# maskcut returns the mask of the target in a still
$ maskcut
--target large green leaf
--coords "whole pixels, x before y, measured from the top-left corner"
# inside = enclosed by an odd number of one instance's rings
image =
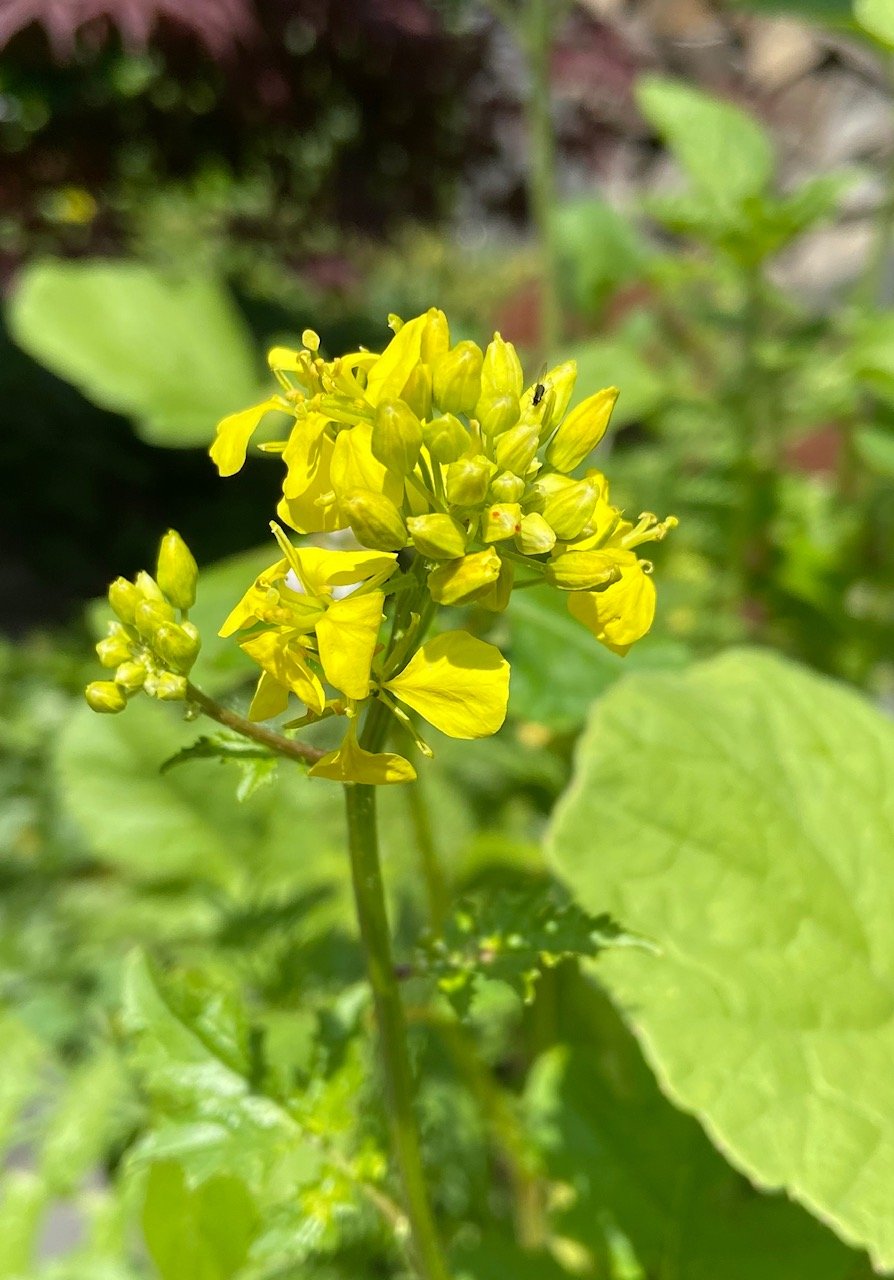
[[[141,434],[151,443],[177,447],[209,444],[219,418],[258,399],[259,380],[253,343],[227,292],[217,281],[199,276],[179,277],[133,261],[46,261],[33,264],[20,275],[8,305],[8,321],[14,339],[35,359],[72,383],[98,405],[135,418]]]
[[[586,314],[598,313],[609,291],[639,276],[648,253],[647,246],[640,240],[630,220],[603,201],[592,197],[585,197],[562,203],[556,214],[560,257],[568,294],[572,297],[577,308]]]
[[[685,1109],[696,1113],[731,1160],[765,1188],[785,1188],[852,1242],[866,1246],[880,1267],[894,1267],[894,1072],[894,789],[894,725],[855,694],[767,653],[740,651],[676,675],[642,674],[615,686],[597,706],[580,749],[576,779],[559,808],[550,837],[551,858],[589,911],[606,910],[658,944],[664,954],[607,953],[599,972],[627,1012],[667,1093]]]
[[[728,102],[717,99],[685,83],[656,75],[647,75],[638,80],[636,95],[640,109],[671,149],[699,193],[720,209],[730,209],[759,194],[767,187],[774,173],[774,155],[769,137],[753,119]]]

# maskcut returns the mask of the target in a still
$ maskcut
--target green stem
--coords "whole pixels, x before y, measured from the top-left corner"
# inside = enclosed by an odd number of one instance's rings
[[[406,787],[406,792],[425,884],[430,926],[435,935],[441,935],[447,914],[449,898],[447,885],[437,852],[424,784],[420,777]]]
[[[199,707],[203,713],[220,724],[266,747],[271,751],[302,764],[314,764],[325,755],[325,751],[287,738],[219,704],[189,682],[187,686],[187,701]]]
[[[526,106],[530,153],[529,172],[529,199],[538,237],[541,263],[540,343],[544,357],[554,356],[561,337],[561,304],[559,286],[559,258],[556,213],[556,151],[552,109],[551,78],[551,59],[553,43],[553,0],[526,0],[521,33],[530,72],[530,85]]]
[[[443,1258],[425,1181],[417,1126],[413,1108],[413,1078],[407,1046],[406,1021],[394,967],[379,855],[374,787],[360,784],[345,785],[349,845],[356,909],[372,992],[385,1082],[385,1094],[392,1144],[403,1189],[404,1207],[408,1218],[415,1262],[422,1280],[450,1280]]]

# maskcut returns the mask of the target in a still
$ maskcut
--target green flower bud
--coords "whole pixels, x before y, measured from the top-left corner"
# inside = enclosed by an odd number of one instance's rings
[[[114,679],[117,686],[124,690],[126,694],[134,694],[142,688],[147,676],[147,670],[144,664],[133,660],[129,660],[121,664],[116,670]]]
[[[542,513],[547,523],[552,527],[558,539],[565,541],[572,540],[579,536],[593,514],[600,492],[600,486],[589,478],[578,481],[571,481],[562,487],[553,489],[546,498]]]
[[[159,588],[170,603],[180,610],[189,610],[195,603],[198,569],[195,559],[181,536],[174,529],[169,529],[161,541],[157,561],[156,576]]]
[[[512,472],[519,476],[525,476],[536,455],[539,445],[540,435],[538,427],[529,423],[516,425],[501,435],[494,445],[494,452],[497,464],[501,469]]]
[[[400,398],[409,406],[419,419],[426,419],[431,416],[432,404],[432,376],[430,368],[424,364],[420,363],[415,365],[400,394]]]
[[[519,419],[519,402],[516,396],[506,394],[490,399],[481,398],[476,406],[475,414],[485,435],[492,437],[498,436],[513,426]]]
[[[430,366],[449,350],[450,342],[449,326],[445,312],[432,307],[427,314],[427,321],[422,334],[420,348],[421,359]]]
[[[146,571],[141,571],[136,575],[135,586],[141,598],[147,600],[164,601],[164,595],[157,583]]]
[[[378,405],[372,429],[371,444],[372,453],[388,470],[402,477],[411,473],[416,465],[423,439],[422,426],[416,415],[403,400],[384,400]]]
[[[543,437],[564,417],[574,389],[577,373],[576,361],[570,360],[557,366],[526,391],[522,401],[522,414],[540,423]],[[533,403],[536,395],[538,404]]]
[[[557,541],[555,533],[541,514],[532,512],[523,516],[521,523],[521,527],[516,539],[517,546],[524,555],[538,555],[551,551]]]
[[[455,461],[468,452],[472,442],[471,435],[455,415],[447,413],[440,416],[429,422],[424,423],[422,428],[425,445],[434,461],[441,464],[447,464]]]
[[[85,695],[88,704],[93,711],[108,714],[115,714],[124,710],[127,704],[127,699],[123,690],[115,683],[111,681],[94,681],[86,686]]]
[[[373,550],[388,551],[398,551],[407,544],[407,530],[400,513],[394,503],[383,494],[363,489],[356,489],[341,499],[340,508],[354,535],[362,545]]]
[[[572,411],[559,426],[547,449],[546,456],[548,461],[560,471],[569,473],[582,462],[603,438],[619,393],[617,388],[611,387],[602,390],[587,398]]]
[[[108,589],[108,601],[113,611],[122,622],[132,624],[134,619],[134,614],[137,604],[143,599],[143,595],[135,584],[122,577],[120,577],[111,583]]]
[[[134,621],[139,633],[143,638],[151,640],[157,630],[163,623],[174,621],[175,614],[173,608],[166,601],[155,599],[144,599],[136,607]]]
[[[147,674],[143,688],[151,696],[162,701],[175,701],[184,700],[187,695],[187,681],[185,677],[168,671]]]
[[[475,506],[483,502],[486,496],[491,478],[497,468],[483,455],[472,457],[464,457],[449,465],[446,472],[445,489],[449,502],[461,506]]]
[[[525,481],[518,476],[506,471],[499,475],[492,481],[489,492],[491,497],[498,503],[514,503],[520,501],[525,489]]]
[[[105,667],[112,668],[129,659],[131,655],[132,639],[120,624],[112,623],[109,626],[109,635],[98,642],[95,648],[101,664]]]
[[[174,622],[165,622],[160,625],[152,638],[152,649],[166,666],[184,674],[188,672],[197,658],[201,646],[197,630],[187,624],[178,624]]]
[[[467,603],[486,591],[498,579],[501,569],[501,561],[494,548],[490,546],[487,550],[470,554],[448,562],[432,571],[427,579],[432,598],[438,603],[448,605]]]
[[[621,575],[616,555],[608,551],[593,550],[589,551],[568,551],[559,555],[548,563],[545,575],[547,581],[562,590],[575,591],[592,590],[619,580]]]
[[[486,509],[482,516],[481,529],[482,541],[489,543],[506,539],[514,536],[520,532],[522,515],[521,508],[518,503],[495,504]]]
[[[513,343],[504,341],[499,333],[495,333],[492,341],[488,346],[484,356],[481,383],[481,398],[490,403],[500,397],[507,396],[514,398],[517,405],[523,386],[523,371]]]
[[[475,604],[497,613],[503,612],[507,608],[511,595],[514,579],[514,567],[508,560],[501,559],[501,566],[498,578],[486,591],[476,598]]]
[[[447,514],[435,513],[408,518],[406,523],[418,551],[424,556],[434,559],[454,559],[463,555],[466,548],[466,535],[460,524]]]
[[[473,412],[481,394],[481,378],[483,355],[479,347],[471,341],[463,341],[439,358],[434,368],[433,385],[434,400],[442,411],[457,414]]]

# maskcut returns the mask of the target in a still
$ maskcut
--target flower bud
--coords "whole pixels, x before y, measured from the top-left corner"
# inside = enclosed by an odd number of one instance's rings
[[[578,537],[587,524],[594,511],[600,492],[600,485],[588,479],[572,481],[563,487],[552,490],[546,498],[542,513],[545,519],[555,532],[558,539],[565,541]]]
[[[354,535],[362,545],[373,550],[397,551],[407,544],[407,531],[400,513],[394,503],[383,494],[363,489],[355,489],[340,500],[340,508]]]
[[[548,461],[560,471],[569,473],[582,462],[603,438],[619,393],[617,388],[611,387],[602,390],[584,400],[560,424],[547,449],[546,456]]]
[[[178,624],[174,622],[165,622],[160,625],[152,638],[152,648],[165,665],[184,674],[188,672],[196,660],[200,647],[200,642],[197,630],[188,624]]]
[[[494,612],[501,613],[507,608],[511,595],[514,579],[514,571],[512,562],[501,558],[501,566],[498,578],[488,589],[476,598],[475,604]]]
[[[517,405],[523,386],[523,373],[520,361],[513,344],[502,339],[501,335],[497,331],[486,350],[483,362],[481,384],[481,399],[490,402],[501,396],[513,397]]]
[[[449,326],[445,312],[432,307],[427,314],[427,321],[422,333],[420,348],[421,360],[432,367],[437,360],[449,350],[450,343]]]
[[[110,668],[115,667],[130,658],[132,641],[126,630],[118,624],[112,623],[109,627],[109,635],[98,642],[95,648],[101,664],[105,667]]]
[[[446,605],[466,603],[487,590],[498,579],[501,569],[501,561],[494,548],[490,547],[485,550],[450,561],[431,572],[428,578],[429,590],[433,599],[438,603]]]
[[[454,559],[463,555],[466,548],[466,535],[460,524],[447,514],[435,513],[408,518],[407,526],[417,549],[423,556],[434,559]]]
[[[471,446],[471,435],[457,417],[448,413],[423,424],[422,430],[425,445],[434,461],[441,464],[447,464],[455,461],[463,456]]]
[[[541,426],[544,436],[562,419],[566,411],[574,389],[577,373],[577,361],[569,360],[555,367],[525,393],[522,402],[523,413],[535,416]],[[538,397],[537,404],[533,403],[536,395]]]
[[[490,495],[497,503],[512,503],[519,502],[525,490],[525,481],[518,476],[506,471],[494,478],[490,486]]]
[[[495,459],[500,469],[512,472],[519,476],[525,476],[536,455],[539,444],[540,433],[537,427],[529,423],[516,426],[502,434],[496,442],[494,448]]]
[[[138,605],[135,611],[134,621],[138,631],[143,638],[151,640],[157,630],[163,623],[174,621],[174,610],[166,601],[153,599],[144,599]]]
[[[156,574],[158,585],[165,597],[178,609],[189,610],[195,603],[198,569],[195,559],[181,536],[171,528],[161,540],[158,556]]]
[[[147,600],[164,601],[164,596],[156,581],[145,571],[141,571],[136,575],[135,582],[135,586],[141,599]]]
[[[127,704],[127,699],[125,693],[117,684],[111,681],[94,681],[86,686],[85,695],[88,704],[93,711],[101,713],[115,714],[124,710]]]
[[[148,673],[143,687],[150,696],[163,701],[171,701],[184,700],[187,695],[187,682],[185,676],[166,671],[159,673]]]
[[[516,539],[517,546],[524,555],[538,555],[551,551],[556,542],[556,535],[543,516],[538,513],[532,512],[522,517],[521,527]]]
[[[494,504],[486,509],[482,516],[481,533],[482,540],[487,543],[503,540],[514,536],[520,532],[522,515],[521,508],[518,503]]]
[[[485,435],[492,437],[498,436],[513,426],[519,419],[519,402],[517,397],[507,394],[488,399],[481,398],[476,406],[475,414]]]
[[[431,416],[432,404],[432,376],[430,366],[420,363],[415,365],[400,393],[400,397],[420,419],[426,419]]]
[[[494,465],[483,455],[464,457],[449,465],[446,473],[445,490],[449,502],[462,506],[474,506],[483,502],[486,496],[491,477],[495,469]]]
[[[595,550],[591,551],[566,551],[549,562],[546,569],[546,580],[563,591],[592,590],[619,580],[621,575],[616,554],[608,551]]]
[[[114,679],[117,686],[124,690],[126,694],[135,694],[143,685],[147,676],[147,670],[143,663],[131,660],[122,663],[116,670]]]
[[[373,456],[390,471],[402,477],[411,473],[416,465],[423,439],[421,423],[415,414],[403,400],[382,400],[377,407],[375,420],[372,427],[371,446]]]
[[[479,347],[471,341],[463,341],[439,358],[434,368],[433,391],[435,401],[442,411],[456,414],[473,412],[481,394],[481,378],[483,355]]]
[[[134,611],[143,596],[135,584],[122,577],[120,577],[111,583],[108,589],[108,601],[113,611],[122,622],[132,624],[134,619]]]

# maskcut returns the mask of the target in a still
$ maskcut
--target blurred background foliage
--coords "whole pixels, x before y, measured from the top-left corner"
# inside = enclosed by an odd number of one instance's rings
[[[756,640],[889,702],[894,684],[894,21],[887,0],[585,0],[354,0],[18,0],[0,5],[0,476],[0,597],[5,638],[0,647],[0,969],[6,1050],[0,1077],[0,1279],[351,1280],[408,1274],[395,1238],[384,1135],[369,1071],[369,1016],[347,894],[336,800],[248,761],[241,774],[210,759],[158,773],[198,729],[134,706],[121,721],[98,721],[79,702],[101,616],[87,606],[114,576],[146,565],[168,524],[183,532],[205,568],[196,619],[206,640],[196,681],[223,698],[245,699],[242,655],[212,639],[221,618],[262,563],[276,464],[256,455],[237,482],[219,482],[205,454],[217,418],[265,386],[264,345],[316,327],[328,351],[384,341],[386,315],[443,306],[459,335],[485,341],[495,327],[517,342],[533,375],[554,344],[578,359],[580,388],[622,387],[612,437],[599,455],[621,505],[641,496],[682,523],[656,554],[661,604],[656,632],[624,662],[596,648],[559,603],[521,592],[493,632],[513,661],[512,723],[488,747],[442,743],[428,787],[446,889],[473,905],[496,898],[527,906],[532,888],[567,906],[539,845],[590,705],[625,672],[677,672],[728,644]],[[860,1279],[869,1265],[788,1200],[758,1194],[659,1091],[627,1027],[579,963],[568,959],[540,975],[533,1005],[484,974],[461,1021],[429,973],[407,981],[428,1165],[456,1276],[709,1280]],[[412,971],[431,908],[415,862],[432,856],[431,832],[411,794],[386,797],[386,845],[399,952]]]

